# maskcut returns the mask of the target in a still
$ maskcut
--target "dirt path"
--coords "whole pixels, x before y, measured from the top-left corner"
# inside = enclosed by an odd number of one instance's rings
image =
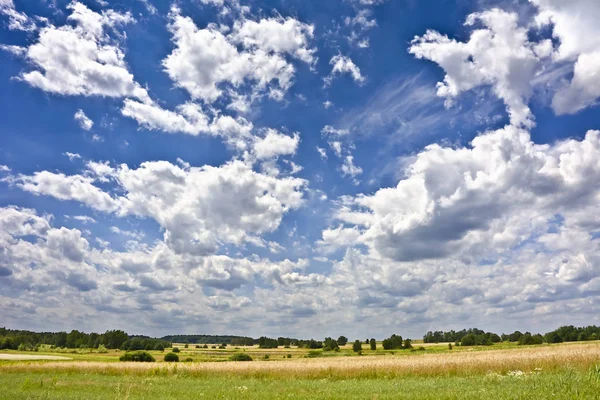
[[[37,355],[15,354],[0,354],[0,360],[14,360],[18,361],[39,360],[71,360],[72,358],[60,356]]]

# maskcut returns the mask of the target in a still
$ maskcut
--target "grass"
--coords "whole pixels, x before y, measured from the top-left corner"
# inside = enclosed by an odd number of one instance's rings
[[[459,377],[438,376],[434,377],[412,377],[404,379],[349,379],[345,380],[311,379],[298,380],[222,377],[201,378],[182,375],[168,376],[133,376],[89,375],[83,372],[67,374],[46,372],[42,373],[12,373],[0,375],[0,399],[65,399],[70,400],[121,399],[125,400],[148,399],[286,399],[432,399],[558,399],[599,399],[600,386],[585,373],[570,369],[548,373],[473,376]]]
[[[265,351],[254,348],[246,349],[255,362],[121,363],[78,359],[70,361],[0,362],[0,399],[142,399],[147,398],[176,399],[233,399],[319,398],[328,399],[440,399],[487,398],[502,399],[581,398],[600,399],[600,342],[536,346],[529,347],[497,346],[448,351],[445,344],[435,351],[401,351],[361,356],[341,356],[306,358],[299,351],[271,352],[268,362],[255,355]],[[225,357],[242,350],[232,348],[221,352]],[[180,359],[184,360],[188,353],[199,353],[195,351],[181,350]],[[293,354],[291,359],[284,358],[286,354]]]

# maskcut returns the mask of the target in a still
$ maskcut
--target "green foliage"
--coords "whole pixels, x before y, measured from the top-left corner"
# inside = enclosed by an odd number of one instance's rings
[[[155,358],[149,353],[145,351],[136,351],[132,352],[128,352],[122,355],[119,359],[120,361],[137,362],[154,362]]]
[[[188,357],[183,361],[186,362],[193,362],[193,358],[189,357]]]
[[[339,346],[345,346],[347,344],[348,340],[346,337],[342,335],[337,340],[337,344],[338,342]]]
[[[189,348],[189,345],[186,343],[184,346],[185,349]]]
[[[164,360],[166,362],[178,362],[179,360],[179,355],[174,352],[170,352],[166,354],[165,353]]]
[[[543,343],[543,338],[540,334],[532,335],[531,333],[527,332],[521,336],[518,342],[519,345],[539,345]]]
[[[452,350],[452,348],[453,348],[451,343],[448,343],[448,350]]]
[[[98,353],[107,353],[108,351],[104,345],[100,344],[98,347]]]
[[[259,338],[258,342],[259,346],[259,348],[264,349],[266,349],[277,348],[279,344],[277,339],[275,339],[269,338],[264,336]]]
[[[352,346],[353,351],[357,353],[362,351],[362,344],[360,340],[355,340],[354,344],[353,342],[353,348]]]
[[[264,354],[263,357],[264,360],[268,360],[270,359],[270,355],[268,354]]]
[[[338,342],[330,337],[326,337],[323,343],[323,350],[326,351],[330,351],[338,349],[339,351],[339,347]]]
[[[376,340],[373,338],[371,338],[369,343],[370,345],[370,349],[372,350],[376,350],[377,345],[376,344]]]
[[[292,358],[292,355],[288,353],[286,356],[286,358],[289,358],[287,359]]]
[[[179,353],[180,351],[181,350],[177,347],[174,347],[172,350],[173,353]]]
[[[407,338],[407,339],[404,340],[403,348],[406,349],[411,349],[413,347],[411,343],[411,340]]]
[[[403,344],[403,340],[401,336],[393,334],[388,338],[383,340],[382,345],[385,350],[400,349],[402,348]]]
[[[235,354],[234,354],[229,358],[231,362],[232,361],[253,361],[252,357],[249,355],[245,353],[237,353]]]

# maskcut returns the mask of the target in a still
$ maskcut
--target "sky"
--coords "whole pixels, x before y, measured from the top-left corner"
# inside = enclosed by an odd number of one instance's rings
[[[546,332],[564,324],[599,324],[600,293],[600,3],[596,0],[328,0],[323,2],[220,0],[56,0],[34,1],[0,0],[0,325],[15,329],[104,331],[111,328],[153,336],[178,333],[227,334],[254,336],[383,338],[395,333],[418,339],[427,331],[476,327],[500,333],[516,331]]]

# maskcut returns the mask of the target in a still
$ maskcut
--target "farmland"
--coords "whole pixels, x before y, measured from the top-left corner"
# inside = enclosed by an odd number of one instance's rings
[[[287,398],[376,399],[399,398],[423,399],[468,398],[492,398],[600,398],[600,342],[594,342],[533,346],[518,346],[509,343],[448,350],[447,344],[431,344],[420,350],[418,342],[415,349],[393,351],[365,350],[362,355],[356,355],[349,346],[343,346],[339,352],[327,352],[293,348],[263,349],[248,347],[221,349],[185,348],[181,345],[180,359],[189,362],[163,363],[161,351],[150,351],[158,361],[153,363],[135,363],[117,362],[122,350],[103,353],[79,351],[62,354],[72,360],[58,361],[0,361],[0,399],[28,398],[32,399],[55,398],[73,399],[218,398],[264,399]],[[230,355],[241,352],[249,354],[254,362],[227,362]],[[51,352],[40,348],[39,355],[59,355],[57,351]],[[4,354],[20,354],[14,351]]]

